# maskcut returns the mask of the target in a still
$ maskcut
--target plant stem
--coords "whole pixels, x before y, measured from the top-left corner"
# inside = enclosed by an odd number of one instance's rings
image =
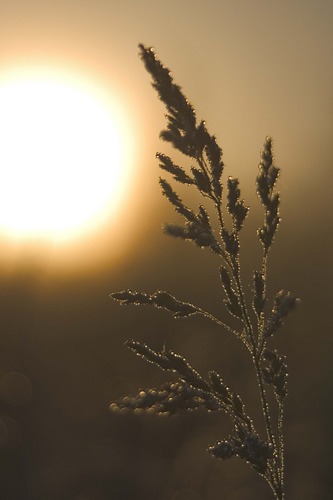
[[[272,430],[269,411],[269,408],[265,392],[260,366],[260,359],[258,353],[258,349],[256,344],[250,319],[247,310],[245,302],[243,290],[241,284],[239,263],[235,260],[234,271],[234,276],[240,300],[241,306],[243,313],[243,317],[249,336],[252,345],[253,351],[253,361],[256,371],[260,393],[263,411],[264,416],[267,430],[268,438],[275,448],[275,439]]]
[[[279,405],[279,447],[277,447],[276,442],[272,428],[269,407],[264,386],[260,363],[260,354],[261,356],[260,346],[256,344],[250,319],[247,310],[243,290],[241,285],[240,270],[239,262],[235,260],[233,266],[234,276],[240,300],[245,325],[248,333],[252,348],[253,357],[253,361],[257,378],[261,402],[268,440],[272,445],[277,455],[278,462],[280,462],[277,470],[271,470],[273,478],[274,484],[273,490],[274,494],[278,500],[284,500],[283,485],[283,450],[282,417],[282,405]],[[266,271],[266,258],[265,260],[265,273]]]
[[[283,413],[284,411],[283,406],[283,402],[280,398],[278,401],[278,430],[279,452],[279,457],[280,461],[279,468],[279,479],[280,484],[279,484],[281,492],[281,499],[285,498],[283,490],[284,490],[284,470],[285,466],[284,453],[284,446],[283,423]]]

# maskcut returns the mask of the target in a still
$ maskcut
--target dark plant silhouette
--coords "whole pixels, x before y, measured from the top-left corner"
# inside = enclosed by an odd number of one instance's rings
[[[221,150],[214,135],[209,134],[204,121],[197,122],[194,109],[184,95],[180,87],[174,83],[169,70],[162,65],[151,48],[139,45],[140,55],[153,80],[152,84],[167,109],[167,127],[161,133],[161,138],[196,164],[187,171],[174,163],[171,158],[161,153],[157,154],[160,168],[171,175],[174,181],[197,189],[214,210],[218,221],[218,230],[213,229],[206,206],[200,205],[196,212],[186,206],[167,180],[160,178],[160,184],[163,194],[185,220],[184,226],[166,224],[163,229],[166,234],[186,240],[190,240],[201,248],[206,247],[221,258],[219,273],[224,295],[224,304],[229,314],[239,321],[239,329],[233,329],[228,324],[197,306],[180,301],[164,290],[150,294],[128,290],[111,294],[112,298],[123,304],[147,304],[166,309],[171,312],[174,318],[184,318],[195,314],[204,316],[216,323],[225,331],[236,336],[248,351],[256,373],[266,431],[266,435],[260,436],[253,421],[247,413],[242,398],[227,386],[220,374],[212,371],[206,380],[182,356],[164,348],[158,352],[135,340],[130,340],[125,343],[133,352],[164,370],[174,372],[179,376],[177,382],[167,382],[158,389],[147,389],[134,396],[127,396],[112,403],[111,410],[127,409],[159,414],[175,414],[182,410],[192,410],[200,408],[210,411],[225,411],[233,420],[233,433],[225,439],[217,442],[208,448],[211,455],[222,460],[233,457],[244,459],[268,482],[276,499],[285,499],[284,480],[283,406],[287,393],[287,373],[286,358],[270,346],[272,339],[281,327],[285,318],[296,306],[298,299],[290,292],[282,290],[277,293],[270,311],[266,312],[267,260],[280,220],[279,214],[280,196],[276,189],[279,170],[274,164],[272,152],[272,138],[266,137],[262,151],[256,181],[256,191],[264,210],[264,221],[257,234],[262,247],[262,259],[261,268],[253,272],[252,300],[249,306],[244,294],[240,270],[240,248],[239,235],[249,211],[241,197],[238,179],[230,177],[223,183],[222,178],[224,167]],[[266,395],[267,388],[273,390],[278,408],[276,423]],[[226,216],[230,218],[230,225],[225,223]]]

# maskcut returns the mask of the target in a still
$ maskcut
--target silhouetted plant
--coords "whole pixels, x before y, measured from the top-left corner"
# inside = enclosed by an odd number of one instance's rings
[[[191,241],[201,248],[207,247],[221,258],[219,273],[224,295],[224,303],[228,312],[240,322],[240,329],[236,330],[206,311],[192,304],[180,301],[164,290],[150,294],[128,290],[111,294],[112,298],[123,304],[147,304],[166,309],[171,312],[174,318],[187,317],[197,314],[207,317],[229,333],[233,334],[247,347],[256,373],[266,431],[266,436],[260,436],[251,418],[247,415],[242,398],[230,389],[219,374],[212,371],[206,381],[182,356],[164,348],[158,352],[135,340],[126,341],[126,345],[136,354],[166,371],[175,372],[179,378],[177,382],[167,382],[158,389],[141,390],[137,395],[124,397],[110,404],[111,410],[129,409],[135,411],[171,415],[183,410],[204,409],[210,411],[224,411],[233,419],[233,433],[225,439],[217,442],[208,448],[211,455],[222,460],[233,457],[244,459],[268,482],[277,500],[285,499],[284,472],[283,406],[287,391],[287,369],[285,357],[269,347],[272,338],[281,327],[285,318],[295,307],[298,300],[292,293],[282,290],[276,294],[270,313],[266,312],[267,260],[280,220],[279,213],[280,195],[275,189],[280,170],[274,165],[272,150],[272,138],[266,137],[262,151],[256,181],[257,195],[264,209],[264,222],[257,232],[263,251],[261,268],[253,273],[252,304],[254,315],[249,314],[250,310],[244,295],[240,269],[240,248],[239,235],[249,211],[241,197],[238,179],[230,177],[223,184],[222,177],[224,167],[221,150],[214,135],[209,134],[204,121],[198,123],[194,109],[172,78],[168,69],[162,65],[151,48],[139,45],[140,55],[153,80],[152,84],[167,109],[167,126],[159,136],[196,164],[187,171],[173,162],[171,158],[161,153],[157,153],[160,168],[170,174],[176,182],[192,186],[199,191],[204,198],[211,201],[217,216],[219,227],[217,231],[212,227],[207,209],[201,204],[196,212],[186,206],[167,180],[159,178],[163,194],[185,220],[185,226],[170,224],[164,225],[164,232],[169,235]],[[278,409],[277,423],[273,422],[273,416],[266,394],[266,385],[273,389]],[[225,214],[231,218],[230,228],[225,225]],[[223,209],[223,195],[227,200]]]

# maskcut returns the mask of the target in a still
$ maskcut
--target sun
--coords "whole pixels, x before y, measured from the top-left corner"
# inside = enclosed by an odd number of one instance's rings
[[[129,178],[131,161],[129,153],[133,142],[124,112],[108,92],[79,77],[49,69],[20,70],[13,71],[0,77],[0,233],[11,238],[65,242],[88,232],[109,217],[113,217],[123,198]]]

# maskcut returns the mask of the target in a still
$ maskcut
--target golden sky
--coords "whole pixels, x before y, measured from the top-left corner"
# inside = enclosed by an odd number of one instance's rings
[[[154,157],[155,150],[166,150],[167,146],[158,142],[158,134],[163,125],[163,109],[149,85],[149,78],[137,56],[137,43],[154,46],[160,58],[172,71],[175,78],[197,110],[198,117],[206,119],[209,130],[216,134],[223,148],[228,172],[240,177],[246,197],[251,200],[259,152],[265,135],[273,135],[277,163],[282,169],[281,185],[284,191],[286,209],[297,199],[312,198],[315,180],[320,175],[327,176],[330,157],[330,140],[332,132],[332,36],[333,7],[330,1],[254,1],[216,2],[182,1],[178,2],[134,1],[59,1],[55,2],[3,0],[0,7],[0,73],[14,67],[45,66],[72,72],[94,83],[117,99],[131,127],[128,143],[134,154],[133,183],[129,183],[127,199],[117,219],[126,219],[134,238],[139,219],[144,220],[144,212],[161,210],[154,174],[157,178]],[[130,240],[125,240],[117,226],[118,243],[112,243],[124,251]],[[102,236],[105,227],[92,237],[97,241],[102,237],[100,248],[109,244]],[[315,217],[321,209],[312,205],[309,217]],[[91,244],[89,237],[83,245],[86,250]],[[303,216],[295,212],[296,221]]]

